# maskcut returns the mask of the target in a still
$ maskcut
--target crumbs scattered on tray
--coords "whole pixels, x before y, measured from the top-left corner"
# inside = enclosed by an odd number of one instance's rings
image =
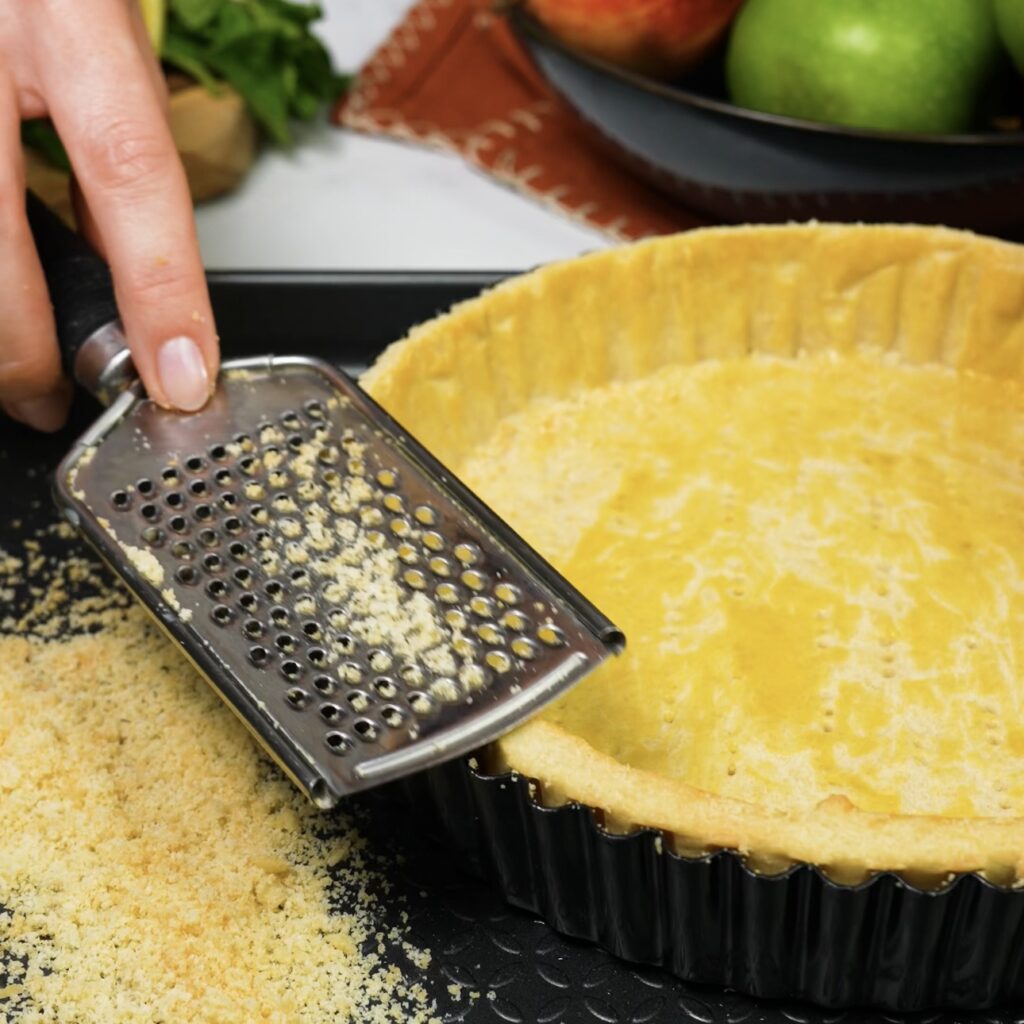
[[[259,752],[244,729],[113,579],[74,542],[70,528],[53,524],[0,557],[0,594],[9,613],[0,621],[0,836],[0,1019],[63,1022],[237,1021],[395,1024],[437,1021],[437,1009],[419,977],[431,954],[408,943],[405,926],[381,929],[388,893],[384,862],[344,813],[324,820]]]

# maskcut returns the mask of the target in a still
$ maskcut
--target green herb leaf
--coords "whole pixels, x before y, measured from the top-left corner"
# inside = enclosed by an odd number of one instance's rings
[[[167,33],[162,53],[163,59],[209,87],[217,80],[228,82],[243,98],[251,112],[274,142],[286,146],[291,144],[290,120],[311,120],[323,105],[335,99],[345,88],[349,80],[334,71],[327,51],[310,27],[323,14],[319,6],[283,0],[169,0]]]
[[[47,117],[23,121],[21,127],[21,136],[23,144],[39,153],[51,166],[66,172],[71,172],[71,165],[65,149],[51,121]]]

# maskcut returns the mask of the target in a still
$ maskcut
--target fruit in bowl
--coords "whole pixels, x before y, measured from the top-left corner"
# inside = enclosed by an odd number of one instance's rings
[[[969,131],[975,119],[978,103],[1000,60],[999,40],[991,0],[845,0],[836,3],[819,0],[748,0],[734,22],[725,63],[730,96],[739,105],[761,111],[833,124],[887,131],[949,133]],[[1003,5],[1024,13],[1024,3],[1012,0]],[[1024,42],[1024,23],[1017,32]]]
[[[568,45],[622,67],[658,78],[671,78],[683,73],[701,60],[723,36],[742,0],[527,0],[527,9],[550,31]]]
[[[1009,52],[1018,70],[1024,75],[1024,0],[995,0],[995,14],[1002,41]]]

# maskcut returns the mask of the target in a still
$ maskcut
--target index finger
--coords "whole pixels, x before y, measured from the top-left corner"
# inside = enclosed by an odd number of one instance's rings
[[[119,0],[98,0],[89,4],[57,4],[59,17],[48,4],[39,8],[51,12],[46,29],[49,42],[39,73],[53,120],[64,143],[110,263],[118,305],[137,369],[151,397],[162,405],[189,411],[201,408],[209,397],[218,367],[218,347],[187,182],[160,101],[133,32],[127,7]],[[68,87],[66,68],[75,67],[73,88]],[[97,37],[106,40],[101,48],[91,44]]]

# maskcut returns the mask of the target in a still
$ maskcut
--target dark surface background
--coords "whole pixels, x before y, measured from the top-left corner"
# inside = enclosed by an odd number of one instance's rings
[[[421,974],[445,1021],[589,1024],[669,1024],[683,1021],[698,1024],[823,1024],[912,1021],[916,1024],[1024,1024],[1024,1010],[979,1014],[886,1015],[869,1011],[826,1011],[798,1005],[761,1002],[722,990],[683,983],[663,971],[635,968],[594,947],[563,938],[530,915],[507,907],[491,886],[471,876],[446,849],[410,826],[409,810],[394,791],[360,800],[350,807],[387,867],[390,892],[381,898],[384,931],[408,913],[407,942],[432,951],[431,965]],[[225,356],[308,352],[357,370],[412,326],[500,279],[500,274],[245,274],[212,274],[212,290]],[[0,493],[0,547],[18,552],[21,540],[57,517],[49,497],[49,475],[78,432],[85,428],[98,411],[88,398],[79,398],[68,430],[50,439],[0,421],[0,479],[13,482]],[[410,979],[418,973],[398,947],[389,950]],[[50,541],[53,551],[81,549],[80,541]],[[18,1020],[13,1007],[0,1001],[0,1019]],[[453,982],[464,987],[456,1001],[447,990]],[[0,948],[0,987],[6,984]]]

